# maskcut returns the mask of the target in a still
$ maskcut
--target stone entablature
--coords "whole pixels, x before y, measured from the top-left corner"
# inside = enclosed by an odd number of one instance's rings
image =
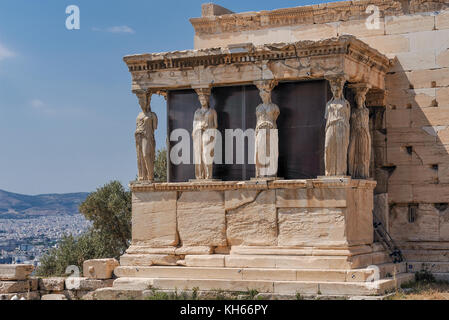
[[[250,189],[257,190],[280,189],[292,189],[303,188],[307,189],[328,187],[327,188],[346,186],[348,188],[366,188],[372,190],[375,186],[377,182],[370,180],[356,180],[345,177],[329,177],[324,180],[320,179],[283,180],[261,180],[239,181],[202,181],[194,182],[166,183],[138,182],[134,181],[130,183],[130,187],[131,191],[136,192],[163,191],[197,191],[208,190],[212,191],[241,190]]]
[[[389,59],[353,36],[340,36],[342,37],[316,41],[305,41],[255,46],[248,44],[218,48],[125,56],[124,60],[132,75],[132,88],[134,92],[146,90],[156,93],[160,93],[169,90],[253,83],[257,81],[274,79],[278,81],[293,81],[319,79],[340,75],[345,77],[347,81],[355,83],[362,82],[369,84],[375,89],[385,89],[384,77],[391,65]]]
[[[194,18],[190,19],[197,35],[210,35],[229,32],[234,32],[275,28],[285,26],[299,25],[318,24],[341,21],[358,20],[365,19],[371,15],[371,12],[366,13],[367,8],[371,5],[376,5],[379,9],[380,17],[389,16],[402,16],[402,15],[436,11],[443,10],[449,7],[449,3],[444,0],[435,1],[419,0],[404,1],[392,0],[356,0],[354,1],[344,1],[306,6],[266,11],[225,14],[220,16],[204,16],[200,18]],[[407,2],[409,3],[407,6],[402,4]]]

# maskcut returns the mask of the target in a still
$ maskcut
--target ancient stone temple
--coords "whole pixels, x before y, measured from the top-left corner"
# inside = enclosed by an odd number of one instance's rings
[[[449,5],[444,1],[360,0],[258,12],[236,13],[212,4],[203,5],[203,17],[190,19],[195,31],[195,50],[125,56],[125,61],[132,76],[132,90],[138,96],[143,112],[139,115],[136,134],[140,179],[130,184],[133,195],[133,241],[116,270],[115,288],[191,289],[244,291],[254,289],[262,293],[348,295],[379,294],[413,278],[413,272],[425,268],[443,277],[449,270],[449,158],[446,145],[449,131]],[[168,183],[155,183],[148,163],[154,163],[154,131],[157,127],[157,118],[151,111],[151,96],[155,94],[166,96],[168,135]]]

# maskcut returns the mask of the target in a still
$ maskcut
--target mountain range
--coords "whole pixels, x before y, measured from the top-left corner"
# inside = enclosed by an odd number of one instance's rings
[[[36,195],[24,195],[0,190],[0,218],[19,218],[27,218],[46,215],[74,215],[79,213],[78,206],[85,200],[89,193],[50,194]]]

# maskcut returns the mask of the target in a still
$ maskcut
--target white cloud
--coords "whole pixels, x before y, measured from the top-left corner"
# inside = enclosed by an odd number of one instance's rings
[[[94,28],[91,29],[94,31],[102,31],[111,33],[122,34],[135,34],[136,32],[131,27],[124,25],[122,26],[114,26],[103,29],[94,27]]]
[[[31,107],[36,110],[47,114],[54,114],[55,110],[48,107],[42,100],[38,99],[33,99],[30,103]]]
[[[29,102],[29,103],[32,108],[37,112],[51,116],[81,116],[85,114],[86,112],[84,109],[71,107],[59,107],[57,108],[50,106],[46,103],[39,99],[34,99]]]
[[[31,101],[31,106],[36,109],[41,109],[45,105],[42,101],[38,99],[35,99]]]
[[[127,26],[115,26],[111,27],[106,30],[107,32],[116,33],[123,33],[134,34],[135,32],[131,27]]]
[[[7,48],[0,43],[0,61],[4,59],[14,57],[15,55],[12,51]]]

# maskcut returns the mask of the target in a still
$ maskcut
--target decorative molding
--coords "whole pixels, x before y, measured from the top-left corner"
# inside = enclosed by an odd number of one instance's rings
[[[189,191],[215,191],[238,190],[246,189],[257,190],[279,189],[318,188],[340,188],[344,187],[351,188],[363,188],[374,189],[376,185],[376,181],[372,180],[358,180],[347,177],[335,177],[329,178],[325,178],[298,180],[276,180],[272,181],[268,180],[234,181],[189,182],[173,183],[153,183],[144,181],[140,182],[132,181],[129,186],[132,192],[148,192],[171,191],[178,191],[182,192]]]
[[[246,44],[245,50],[231,50],[227,47],[126,56],[124,59],[133,77],[133,90],[149,89],[157,91],[227,85],[237,83],[251,83],[262,80],[293,81],[312,79],[321,79],[326,76],[343,74],[348,76],[348,81],[357,82],[370,82],[373,87],[384,88],[384,77],[391,65],[391,61],[379,52],[353,36],[348,36],[317,41],[302,41],[291,43],[283,43],[255,46]]]
[[[376,89],[373,89],[369,90],[366,96],[366,107],[384,107],[385,109],[386,103],[386,94],[385,90]]]
[[[327,39],[318,41],[301,41],[290,43],[282,43],[253,46],[246,52],[231,53],[228,47],[220,48],[214,48],[195,50],[178,51],[161,53],[136,55],[125,56],[124,61],[128,66],[130,72],[147,71],[152,71],[154,72],[173,69],[188,70],[200,66],[205,67],[238,63],[250,63],[261,62],[271,60],[282,60],[290,58],[294,58],[298,59],[313,56],[323,56],[335,54],[346,54],[358,61],[370,64],[373,67],[378,67],[386,72],[390,66],[390,60],[379,52],[353,36],[346,35],[338,38]]]
[[[396,0],[355,0],[353,1],[343,1],[337,2],[267,11],[226,14],[219,16],[212,16],[189,19],[197,35],[206,35],[254,30],[273,28],[285,26],[318,24],[354,20],[360,20],[365,19],[372,13],[366,13],[368,6],[373,5],[378,6],[381,17],[388,16],[398,16],[423,12],[435,12],[449,7],[449,3],[444,0],[409,0],[410,4],[407,6],[403,6],[404,1]]]

